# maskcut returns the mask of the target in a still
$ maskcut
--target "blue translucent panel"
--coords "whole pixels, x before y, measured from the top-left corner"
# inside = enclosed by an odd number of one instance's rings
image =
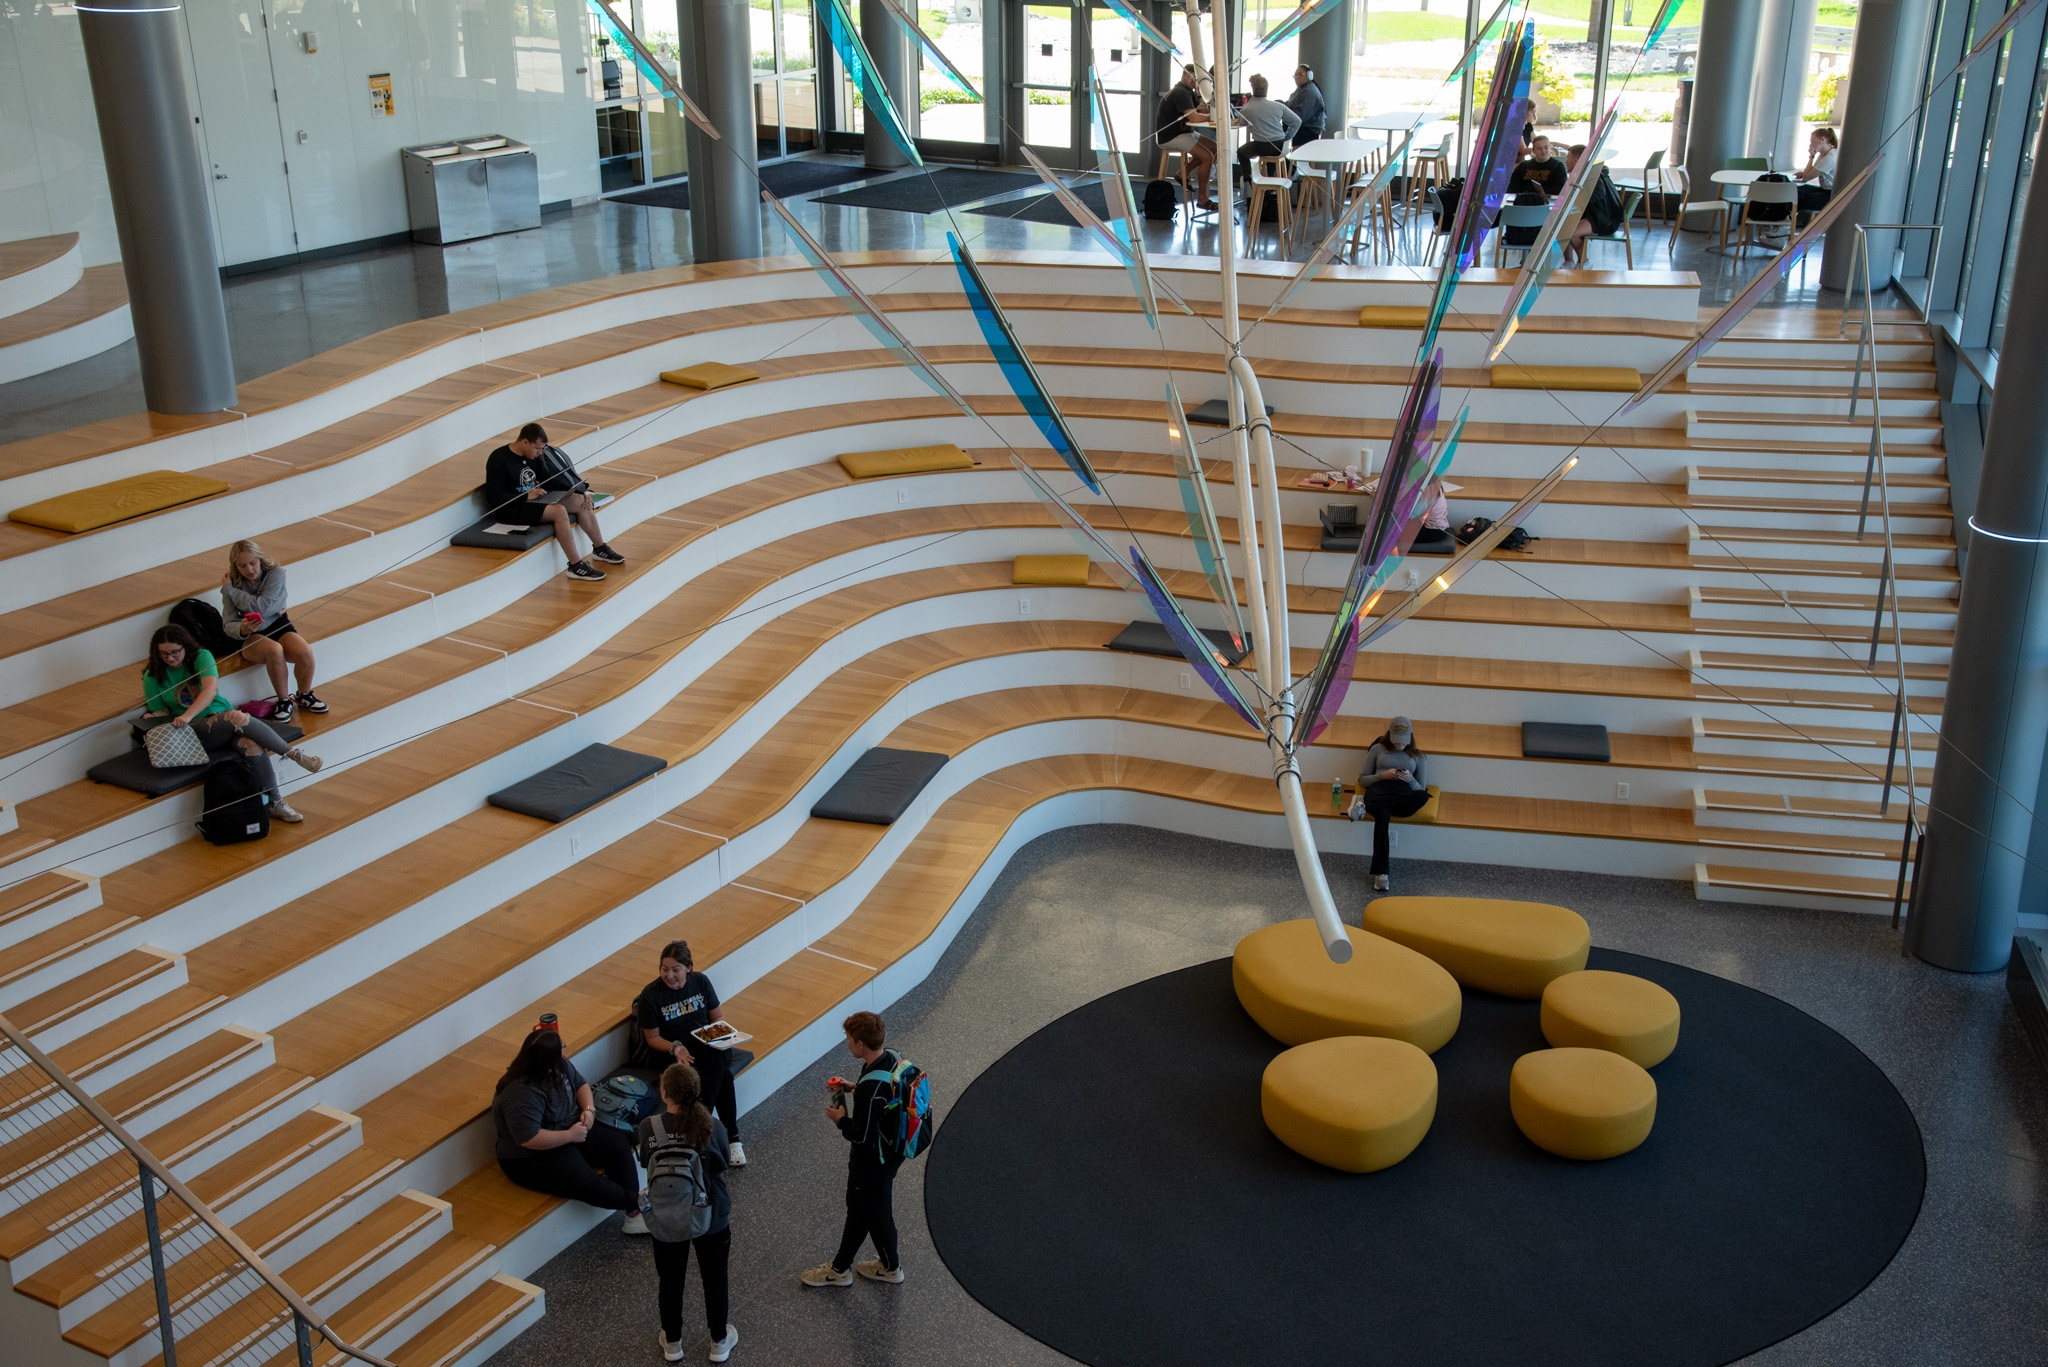
[[[671,75],[662,68],[645,46],[611,7],[610,0],[590,0],[591,8],[614,34],[619,45],[628,53],[636,68],[655,90],[671,93],[680,103],[686,118],[713,140],[723,140],[720,132]]]
[[[1119,16],[1136,28],[1144,40],[1158,51],[1173,56],[1181,55],[1179,51],[1159,28],[1123,0],[1102,0],[1105,4]]]
[[[1156,331],[1158,325],[1156,297],[1137,211],[1136,199],[1132,192],[1126,166],[1117,143],[1105,93],[1097,71],[1091,66],[1089,74],[1092,123],[1096,136],[1109,151],[1109,166],[1104,172],[1105,200],[1134,289],[1145,311],[1148,324]]]
[[[1557,198],[1534,243],[1525,254],[1524,262],[1500,314],[1488,354],[1489,361],[1498,358],[1534,304],[1562,257],[1561,243],[1570,241],[1598,182],[1601,163],[1597,160],[1618,114],[1619,100],[1612,103]]]
[[[913,165],[923,166],[923,161],[859,34],[857,25],[845,8],[844,0],[825,0],[821,13],[828,37],[848,78],[860,92],[865,107],[876,114],[889,138]]]
[[[1418,361],[1434,349],[1438,331],[1462,272],[1477,259],[1479,246],[1498,212],[1528,109],[1529,70],[1534,39],[1533,24],[1517,27],[1501,46],[1487,104],[1476,129],[1471,164],[1444,248],[1444,258],[1417,352]]]
[[[1150,601],[1156,615],[1183,656],[1208,687],[1254,729],[1264,735],[1265,726],[1225,672],[1227,663],[1211,643],[1192,624],[1139,546],[1130,547],[1131,562],[1137,569],[1139,582]]]
[[[1262,39],[1256,50],[1256,54],[1263,54],[1312,23],[1343,0],[1305,0],[1298,8],[1291,12]]]
[[[1143,591],[1119,552],[1032,468],[1019,456],[1012,452],[1011,463],[1025,479],[1031,491],[1055,518],[1073,537],[1083,554],[1102,566],[1125,589],[1135,592]]]
[[[915,38],[925,55],[956,87],[980,103],[982,96],[967,77],[920,27],[914,14],[898,0],[881,0],[882,4],[904,25]]]
[[[1181,400],[1172,379],[1164,381],[1171,437],[1176,441],[1173,455],[1184,509],[1201,567],[1223,612],[1235,646],[1243,650],[1247,634],[1237,598],[1234,581],[1200,459]]]
[[[1501,0],[1498,5],[1458,61],[1446,75],[1445,83],[1458,80],[1462,75],[1466,67],[1472,63],[1484,45],[1498,36],[1502,29],[1506,13],[1517,0]],[[1680,0],[1671,0],[1674,5]]]
[[[1675,18],[1684,0],[1664,0],[1664,4],[1648,30],[1643,47],[1645,53],[1656,44]]]
[[[763,200],[780,216],[784,225],[810,264],[820,272],[833,292],[853,306],[854,315],[866,326],[870,333],[931,388],[957,405],[969,417],[977,416],[971,406],[882,313],[852,279],[829,256],[775,196],[765,188],[760,191]]]
[[[1099,480],[1085,452],[1069,428],[993,294],[987,286],[969,252],[953,232],[946,234],[961,282],[984,337],[1009,386],[1046,440],[1091,492],[1102,493]]]

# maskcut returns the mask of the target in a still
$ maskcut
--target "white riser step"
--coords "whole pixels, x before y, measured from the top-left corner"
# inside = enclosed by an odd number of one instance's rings
[[[1711,414],[1688,410],[1686,430],[1692,440],[1718,447],[1739,445],[1741,449],[1755,453],[1788,443],[1829,443],[1866,447],[1871,437],[1868,420],[1789,424],[1765,415],[1717,411]],[[1943,435],[1940,423],[1906,425],[1888,417],[1883,433],[1887,454],[1894,448],[1941,446]]]
[[[38,264],[0,277],[0,317],[17,315],[58,298],[80,282],[84,269],[82,248],[77,234],[63,234],[70,239],[68,247],[54,237],[20,244],[18,250],[37,253],[48,251],[56,253]]]
[[[1736,556],[1745,560],[1780,559],[1818,560],[1881,567],[1885,552],[1883,541],[1873,539],[1818,542],[1798,539],[1796,533],[1775,534],[1769,530],[1743,528],[1715,514],[1716,520],[1707,524],[1687,524],[1686,533],[1693,555]],[[1952,567],[1956,555],[1952,545],[1924,547],[1896,543],[1906,532],[1895,532],[1893,553],[1896,564]]]

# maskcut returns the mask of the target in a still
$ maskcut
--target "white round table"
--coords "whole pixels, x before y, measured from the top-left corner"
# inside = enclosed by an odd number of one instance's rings
[[[1340,168],[1363,160],[1376,149],[1363,139],[1343,138],[1320,138],[1292,149],[1284,154],[1290,161],[1306,168],[1320,171],[1325,185],[1325,206],[1333,223],[1337,213],[1334,180]]]

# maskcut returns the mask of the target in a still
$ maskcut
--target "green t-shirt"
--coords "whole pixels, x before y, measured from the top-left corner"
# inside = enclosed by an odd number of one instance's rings
[[[201,649],[192,660],[177,669],[168,671],[161,681],[146,667],[143,675],[146,711],[182,714],[198,696],[203,685],[198,681],[204,678],[218,679],[217,663],[209,651]],[[217,693],[201,715],[209,715],[230,710],[232,705]]]

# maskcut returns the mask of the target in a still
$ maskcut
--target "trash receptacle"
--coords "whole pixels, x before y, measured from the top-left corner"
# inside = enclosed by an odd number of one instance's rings
[[[443,244],[539,226],[537,158],[530,146],[502,136],[491,135],[404,148],[401,153],[412,238],[423,243]]]

